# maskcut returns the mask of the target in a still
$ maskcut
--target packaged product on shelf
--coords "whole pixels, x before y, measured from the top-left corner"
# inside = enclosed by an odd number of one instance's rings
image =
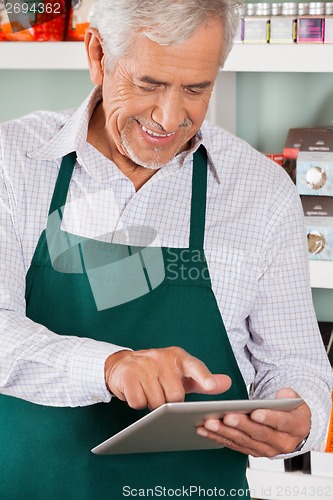
[[[64,40],[66,22],[68,15],[66,7],[66,0],[45,0],[41,2],[37,2],[30,0],[14,3],[6,2],[6,8],[4,12],[4,19],[2,25],[2,31],[7,41],[20,41],[24,42],[37,41],[60,41]]]
[[[308,194],[322,196],[333,196],[333,153],[321,153],[313,152],[313,153],[301,151],[298,156],[296,170],[296,183],[299,194]]]
[[[267,3],[261,3],[255,4],[249,3],[251,4],[247,4],[246,16],[244,18],[244,28],[243,43],[259,43],[261,44],[269,42],[269,28],[270,24],[271,4]]]
[[[305,223],[307,234],[309,260],[322,260],[333,261],[333,198],[326,196],[319,197],[309,196],[301,196],[302,205],[305,217]]]
[[[324,39],[325,20],[324,19],[325,15],[324,2],[309,2],[309,15],[299,15],[297,22],[297,43],[323,43]]]
[[[5,11],[4,0],[0,0],[0,42],[5,40],[5,37],[2,31],[2,25],[4,21],[4,15]]]
[[[244,31],[244,18],[246,14],[246,6],[244,5],[240,8],[239,15],[240,20],[239,23],[238,28],[236,34],[234,38],[234,43],[243,43]]]
[[[291,159],[287,157],[282,153],[273,153],[275,154],[268,153],[264,153],[265,155],[266,156],[282,167],[287,173],[295,184],[296,184],[296,161],[295,159]]]
[[[296,160],[300,151],[303,145],[303,151],[308,147],[312,148],[315,145],[316,141],[320,141],[323,140],[324,136],[323,134],[329,133],[333,138],[333,126],[318,126],[316,127],[312,127],[292,128],[288,130],[288,132],[283,151],[283,156],[286,158],[294,159]]]
[[[73,0],[72,3],[72,8],[70,12],[68,27],[67,32],[66,39],[70,41],[83,41],[84,39],[85,32],[89,25],[88,18],[89,13],[93,0]]]
[[[272,16],[270,22],[270,43],[292,43],[296,42],[297,15],[298,13],[298,4],[293,2],[286,2],[281,4],[272,4]]]
[[[326,3],[325,4],[325,22],[324,39],[324,43],[333,43],[333,3],[328,2]]]
[[[283,166],[283,164],[284,158],[282,153],[265,153],[265,157],[266,156],[281,166]]]
[[[296,164],[297,158],[303,138],[306,129],[302,128],[292,128],[294,129],[289,129],[285,143],[283,151],[284,162],[283,163],[283,167],[296,185]]]
[[[333,152],[329,152],[325,153],[317,152],[300,151],[296,163],[296,184],[299,194],[305,194],[319,196],[333,196]]]
[[[296,184],[299,194],[319,196],[333,196],[333,127],[319,127],[317,128],[294,129],[294,136],[298,129],[300,142],[297,154],[296,167]]]

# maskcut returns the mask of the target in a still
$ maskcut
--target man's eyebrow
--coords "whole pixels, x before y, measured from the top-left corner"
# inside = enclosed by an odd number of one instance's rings
[[[137,79],[140,80],[138,81],[145,83],[155,85],[164,85],[166,86],[170,84],[167,82],[155,79],[149,76],[143,76]],[[203,89],[207,88],[211,86],[212,82],[207,80],[208,81],[206,81],[184,85],[184,87],[189,88],[194,88]]]

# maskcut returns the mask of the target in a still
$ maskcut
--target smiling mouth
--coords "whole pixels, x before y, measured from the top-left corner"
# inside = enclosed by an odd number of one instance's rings
[[[148,129],[144,126],[140,124],[143,131],[150,135],[150,136],[155,137],[161,138],[170,137],[176,134],[176,132],[174,132],[167,134],[159,134]]]

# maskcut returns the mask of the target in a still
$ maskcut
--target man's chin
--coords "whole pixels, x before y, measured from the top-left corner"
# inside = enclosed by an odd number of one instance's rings
[[[157,170],[162,168],[172,161],[174,157],[178,154],[179,150],[178,148],[174,153],[166,154],[162,154],[158,151],[154,151],[153,155],[147,155],[147,157],[143,157],[140,153],[136,154],[131,148],[127,148],[127,153],[129,157],[133,162],[139,166],[143,167],[150,170]]]

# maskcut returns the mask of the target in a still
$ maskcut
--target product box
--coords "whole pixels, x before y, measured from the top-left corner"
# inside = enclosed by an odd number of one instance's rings
[[[296,169],[296,184],[299,194],[303,195],[324,196],[333,196],[333,132],[332,128],[323,128],[317,129],[305,129],[302,138],[297,156]]]
[[[333,43],[333,16],[326,16],[325,19],[325,24],[324,39],[324,43]]]
[[[310,152],[300,152],[297,159],[296,168],[296,182],[298,193],[306,195],[333,196],[333,152],[324,153]]]
[[[296,18],[288,16],[272,16],[270,23],[270,44],[279,43],[294,43],[296,40]]]
[[[325,23],[323,16],[306,16],[298,18],[297,29],[297,43],[322,43],[324,39],[324,35]]]
[[[86,30],[89,26],[88,17],[89,19],[89,12],[91,8],[92,4],[92,0],[78,0],[72,3],[73,6],[70,12],[68,25],[67,30],[66,40],[71,41],[83,41],[85,34]]]
[[[321,133],[324,127],[306,127],[304,128],[293,128],[289,129],[285,144],[283,150],[283,167],[289,175],[296,185],[296,161],[303,142],[304,140],[307,144],[313,136],[313,134]],[[324,130],[329,130],[329,127],[325,127]],[[332,132],[333,134],[333,127]]]
[[[298,154],[301,149],[303,150],[307,147],[314,147],[317,140],[322,140],[323,132],[324,134],[327,132],[332,134],[332,144],[333,142],[333,127],[329,126],[322,126],[318,127],[311,127],[295,128],[289,129],[285,143],[283,151],[283,157],[290,159],[297,159]],[[303,142],[304,144],[303,148],[302,148]]]
[[[267,43],[269,39],[269,18],[257,16],[251,17],[245,17],[244,21],[243,34],[243,43]]]
[[[265,153],[265,157],[266,156],[272,160],[276,163],[281,166],[283,166],[284,158],[283,154],[281,153]]]
[[[234,43],[243,43],[244,33],[244,19],[241,19],[238,26],[236,34],[234,38]]]
[[[320,260],[333,261],[333,197],[325,196],[321,197],[309,196],[301,196],[302,205],[305,217],[305,223],[307,234],[308,250],[309,260]]]

